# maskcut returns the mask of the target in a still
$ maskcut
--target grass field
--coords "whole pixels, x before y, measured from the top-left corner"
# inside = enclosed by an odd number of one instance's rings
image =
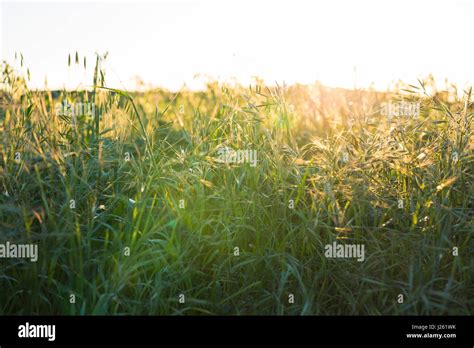
[[[320,84],[269,87],[258,81],[251,86],[234,86],[212,83],[203,92],[152,90],[132,93],[108,88],[98,58],[92,88],[74,91],[31,91],[26,86],[26,79],[4,62],[2,66],[2,106],[0,112],[0,243],[38,244],[38,261],[18,258],[0,258],[0,314],[236,314],[316,315],[363,314],[474,314],[474,212],[473,99],[470,90],[461,93],[436,89],[430,79],[389,92],[327,88]],[[365,246],[365,259],[326,257],[325,245],[342,245],[353,243]],[[255,151],[256,165],[220,160],[224,146],[240,152]],[[419,106],[419,115],[386,115],[381,109],[399,103]],[[57,105],[66,103],[93,106],[93,115],[58,113]]]

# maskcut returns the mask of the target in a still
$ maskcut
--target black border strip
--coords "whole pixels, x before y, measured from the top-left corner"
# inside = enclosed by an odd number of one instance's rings
[[[0,316],[0,344],[1,348],[19,344],[23,345],[88,344],[124,344],[128,345],[147,344],[215,344],[244,343],[273,344],[317,343],[332,344],[386,344],[433,345],[446,344],[450,346],[459,345],[474,347],[474,321],[472,316],[306,316],[302,317],[286,316],[192,316],[184,317],[162,316]],[[50,343],[47,338],[18,338],[19,326],[26,323],[40,325],[55,324],[55,340]],[[407,334],[413,333],[430,334],[456,334],[456,338],[407,338]],[[425,330],[417,329],[411,325],[427,326]]]

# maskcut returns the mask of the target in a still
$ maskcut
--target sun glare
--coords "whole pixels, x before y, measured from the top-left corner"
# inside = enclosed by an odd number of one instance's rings
[[[139,76],[145,85],[166,87],[175,91],[185,84],[192,89],[202,88],[209,79],[225,81],[232,79],[248,85],[256,75],[267,82],[310,83],[318,80],[328,85],[350,88],[374,86],[383,90],[398,80],[413,83],[431,73],[441,82],[446,78],[460,86],[472,85],[472,45],[467,45],[459,33],[472,32],[472,1],[458,0],[450,7],[451,1],[351,1],[347,0],[325,1],[260,1],[234,0],[224,1],[202,0],[195,1],[128,3],[53,3],[46,8],[40,4],[14,3],[2,3],[2,57],[12,60],[15,52],[21,52],[29,65],[31,74],[30,85],[39,88],[44,86],[45,78],[51,88],[70,87],[90,84],[94,56],[94,52],[110,52],[106,63],[109,83],[116,87],[137,88],[135,76]],[[77,51],[90,60],[86,72],[69,69],[66,63],[67,56]],[[456,50],[456,64],[446,64],[450,57],[452,49]]]

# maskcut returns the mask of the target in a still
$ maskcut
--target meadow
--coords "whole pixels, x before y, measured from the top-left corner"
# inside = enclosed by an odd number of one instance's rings
[[[317,82],[313,85],[269,86],[258,80],[250,86],[210,82],[205,91],[151,89],[136,93],[108,87],[99,55],[90,88],[57,91],[28,89],[28,75],[3,62],[0,119],[0,243],[38,244],[38,261],[19,258],[0,258],[0,314],[133,315],[401,315],[474,314],[474,187],[473,100],[471,90],[459,91],[453,86],[440,88],[429,78],[412,85],[401,84],[392,91],[329,88]],[[366,247],[363,262],[353,258],[327,258],[325,245],[342,244],[355,243]],[[222,160],[222,149],[256,152],[256,166],[236,155],[232,161]],[[386,111],[399,105],[417,106],[405,112],[401,109],[388,115]],[[81,58],[68,64],[79,69]]]

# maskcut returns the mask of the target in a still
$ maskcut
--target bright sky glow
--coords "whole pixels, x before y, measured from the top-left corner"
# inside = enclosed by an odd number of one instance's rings
[[[467,0],[269,0],[189,0],[185,1],[125,2],[52,2],[48,3],[2,2],[0,6],[1,58],[13,64],[15,51],[22,52],[31,73],[31,87],[42,88],[47,75],[49,88],[58,88],[92,84],[93,52],[109,52],[107,63],[107,82],[110,87],[134,89],[134,76],[138,76],[147,83],[176,90],[185,83],[192,88],[199,88],[206,79],[194,77],[198,74],[224,80],[234,78],[247,85],[253,76],[261,76],[266,82],[311,83],[317,80],[331,86],[350,87],[368,87],[372,82],[376,88],[384,89],[398,79],[411,83],[431,73],[441,82],[445,77],[463,87],[473,84],[473,38],[474,28],[473,1]],[[67,69],[67,55],[76,51],[88,57],[88,69],[85,75],[82,68]]]

